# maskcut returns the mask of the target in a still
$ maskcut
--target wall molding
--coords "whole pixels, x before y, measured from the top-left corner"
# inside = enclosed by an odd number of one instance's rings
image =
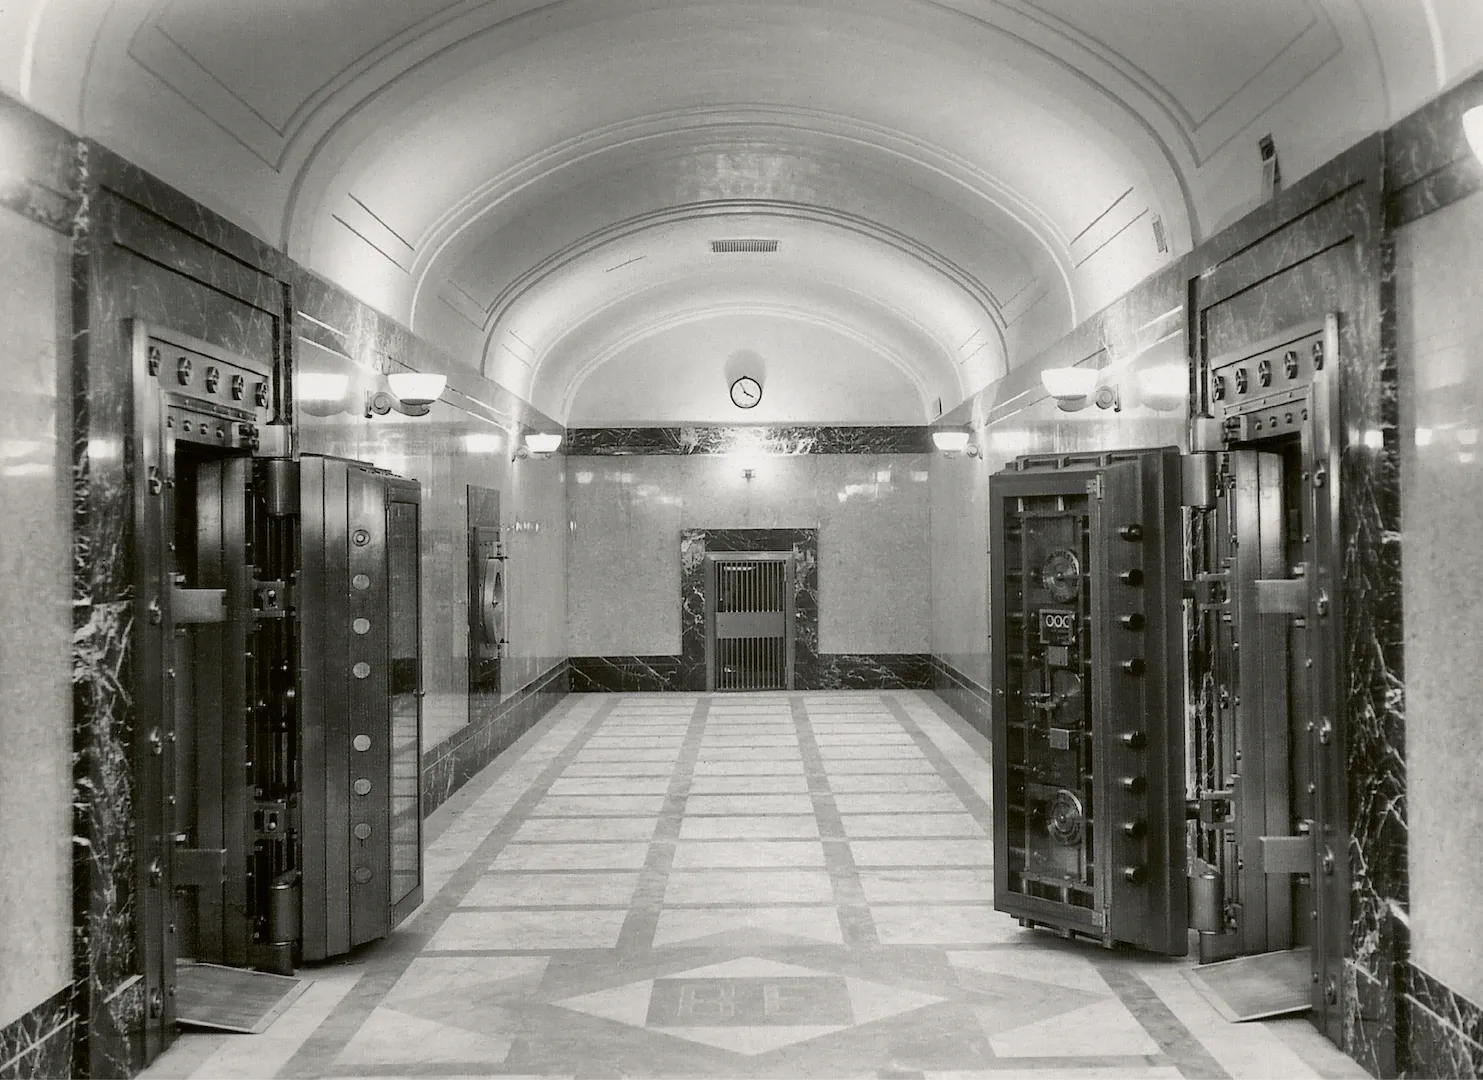
[[[723,455],[752,452],[766,455],[920,453],[933,451],[929,428],[922,426],[822,425],[686,425],[682,426],[569,428],[563,451],[569,456],[646,456]]]

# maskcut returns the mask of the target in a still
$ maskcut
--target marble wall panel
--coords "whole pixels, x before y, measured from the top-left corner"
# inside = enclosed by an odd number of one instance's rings
[[[692,425],[688,426],[628,428],[572,428],[567,432],[567,454],[582,456],[733,454],[747,452],[770,455],[896,453],[925,453],[932,449],[928,428],[917,426],[747,426]]]
[[[925,455],[862,454],[767,457],[745,462],[724,456],[603,458],[567,458],[572,525],[569,596],[570,650],[577,656],[677,655],[680,650],[679,537],[682,527],[753,528],[816,526],[819,530],[820,649],[840,653],[925,653],[929,639],[928,462]],[[743,467],[754,469],[750,480],[743,476]]]
[[[1401,474],[1407,733],[1405,745],[1413,960],[1443,983],[1474,1001],[1483,1001],[1483,908],[1477,903],[1483,876],[1477,869],[1478,838],[1483,835],[1483,730],[1479,702],[1483,700],[1483,670],[1477,661],[1483,634],[1483,551],[1468,539],[1483,530],[1483,469],[1478,442],[1483,426],[1483,194],[1477,194],[1401,228],[1396,236],[1395,272],[1398,364],[1402,407],[1399,440]]]
[[[11,810],[0,817],[0,971],[0,1028],[71,983],[71,783],[70,598],[71,527],[68,494],[70,483],[70,254],[67,236],[0,208],[0,321],[0,345],[13,398],[12,407],[0,412],[0,501],[8,509],[0,519],[0,745],[17,751],[0,756],[0,797]]]
[[[7,1024],[0,1028],[0,1080],[18,1080],[41,1077],[63,1077],[72,1075],[74,1044],[78,1025],[72,987],[68,984]]]

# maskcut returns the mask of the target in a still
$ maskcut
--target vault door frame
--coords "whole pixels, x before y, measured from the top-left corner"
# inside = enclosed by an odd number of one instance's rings
[[[719,616],[727,613],[718,611],[719,568],[722,563],[777,563],[783,566],[781,586],[783,605],[780,639],[784,642],[784,685],[778,689],[792,690],[795,685],[796,622],[795,615],[795,557],[793,551],[753,551],[749,552],[707,552],[705,558],[705,662],[707,691],[718,692],[717,679],[718,640],[738,636],[775,636],[771,635],[724,635],[719,632]],[[726,688],[726,692],[744,692],[752,688]]]
[[[246,558],[246,481],[263,424],[271,420],[272,367],[138,318],[122,321],[131,364],[133,418],[129,452],[134,464],[133,501],[136,650],[134,672],[138,730],[131,752],[135,797],[135,943],[145,1006],[139,1029],[126,1034],[141,1041],[145,1063],[153,1059],[173,1041],[179,936],[177,922],[178,887],[196,885],[206,893],[227,883],[221,909],[226,923],[238,897],[224,871],[227,849],[212,827],[211,846],[191,846],[180,838],[178,811],[182,781],[177,761],[181,698],[176,634],[191,624],[227,624],[228,633],[246,634],[251,629],[251,567]],[[223,490],[240,481],[234,512],[222,510],[238,527],[235,545],[219,545],[215,556],[223,581],[190,589],[177,576],[177,448],[182,440],[203,447],[206,462],[220,463]],[[222,745],[231,732],[240,732],[241,759],[245,759],[247,689],[243,651],[225,648],[237,661],[220,675],[218,688],[223,695],[236,694],[240,708],[229,709]],[[222,834],[247,834],[244,806],[240,818],[223,814]],[[232,766],[218,756],[221,770],[218,787]],[[241,917],[250,944],[251,925]],[[234,554],[242,556],[236,565],[226,566]]]
[[[1264,897],[1263,927],[1218,944],[1201,935],[1203,961],[1290,947],[1292,939],[1271,931],[1282,907],[1271,908],[1271,897],[1307,874],[1311,886],[1296,893],[1312,903],[1309,912],[1293,912],[1292,923],[1311,922],[1312,1017],[1331,1039],[1342,1042],[1342,971],[1350,931],[1347,780],[1344,723],[1341,587],[1343,551],[1339,531],[1341,417],[1336,402],[1337,369],[1341,361],[1339,315],[1332,313],[1203,362],[1212,416],[1195,420],[1194,449],[1215,454],[1274,452],[1279,443],[1298,438],[1303,526],[1301,575],[1243,580],[1215,562],[1222,545],[1213,538],[1204,551],[1205,607],[1220,619],[1233,603],[1242,605],[1273,660],[1293,644],[1305,650],[1300,660],[1310,675],[1292,707],[1306,707],[1307,717],[1298,717],[1280,769],[1270,753],[1263,755],[1264,796],[1283,797],[1286,806],[1234,809],[1224,826],[1235,843],[1234,856],[1249,888]],[[1244,748],[1257,740],[1234,731],[1251,712],[1246,701],[1239,711],[1212,704],[1200,713],[1202,744]],[[1261,832],[1279,824],[1273,813],[1307,814],[1308,832]],[[1206,788],[1198,792],[1207,826],[1220,818],[1211,808],[1230,793]],[[1278,779],[1288,775],[1294,761],[1312,775],[1289,788]],[[1262,673],[1263,710],[1274,708],[1277,692]],[[1255,875],[1279,876],[1280,884],[1255,889]],[[1271,640],[1279,627],[1290,645]],[[1222,519],[1216,510],[1208,520],[1218,529]],[[1251,571],[1264,572],[1266,554]],[[1227,881],[1225,901],[1233,899]]]

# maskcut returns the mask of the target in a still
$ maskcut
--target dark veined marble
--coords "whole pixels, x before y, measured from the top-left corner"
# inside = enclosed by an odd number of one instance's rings
[[[573,692],[644,692],[677,691],[682,689],[682,665],[680,656],[662,655],[646,656],[587,656],[570,658],[571,674],[571,688]]]
[[[10,98],[0,94],[0,143],[6,147],[7,167],[0,175],[0,206],[65,235],[70,235],[82,202],[82,144],[69,132]]]
[[[928,428],[909,426],[716,426],[695,426],[622,428],[571,428],[567,433],[566,454],[591,456],[725,454],[750,451],[770,455],[900,453],[927,453],[933,449]]]
[[[991,696],[987,689],[936,655],[929,657],[931,668],[931,688],[975,730],[986,738],[991,738]]]
[[[818,628],[818,529],[702,529],[690,528],[681,532],[681,689],[702,692],[706,686],[705,633],[705,557],[708,552],[734,552],[791,551],[794,557],[794,686],[799,689],[818,689],[819,685]]]
[[[0,1079],[43,1077],[63,1077],[73,1074],[73,1040],[76,1029],[76,1017],[73,989],[70,984],[0,1030]]]
[[[1413,1077],[1483,1078],[1483,1007],[1459,995],[1413,964],[1407,964],[1401,1006],[1405,1052],[1405,1075]]]
[[[1400,120],[1385,135],[1387,221],[1393,226],[1404,224],[1483,189],[1483,166],[1470,151],[1463,134],[1461,116],[1467,109],[1483,103],[1483,71]]]
[[[833,690],[930,689],[932,684],[932,664],[929,654],[906,653],[898,654],[830,654],[820,654],[818,689]]]
[[[93,349],[95,315],[107,330],[113,320],[110,293],[93,280],[91,255],[96,244],[111,242],[111,237],[95,235],[93,214],[79,213],[74,231],[73,292],[74,299],[72,409],[73,467],[72,542],[74,783],[73,809],[74,972],[79,1020],[75,1072],[84,1075],[133,1075],[141,1066],[131,1044],[132,1002],[118,997],[136,972],[134,783],[130,752],[136,718],[131,662],[134,635],[133,490],[127,448],[132,429],[132,389],[129,369],[102,346]],[[85,185],[91,148],[84,143],[81,163]]]
[[[423,817],[429,815],[554,708],[569,691],[569,667],[564,660],[550,669],[538,679],[490,708],[487,715],[476,718],[445,740],[424,753],[422,767]]]

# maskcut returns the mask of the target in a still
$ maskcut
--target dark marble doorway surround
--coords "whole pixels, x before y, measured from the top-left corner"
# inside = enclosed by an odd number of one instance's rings
[[[705,555],[714,552],[791,552],[794,557],[794,685],[803,688],[819,686],[818,620],[818,528],[780,529],[714,529],[692,528],[682,530],[680,545],[681,569],[680,585],[681,629],[680,689],[691,691],[706,690],[705,627]]]

